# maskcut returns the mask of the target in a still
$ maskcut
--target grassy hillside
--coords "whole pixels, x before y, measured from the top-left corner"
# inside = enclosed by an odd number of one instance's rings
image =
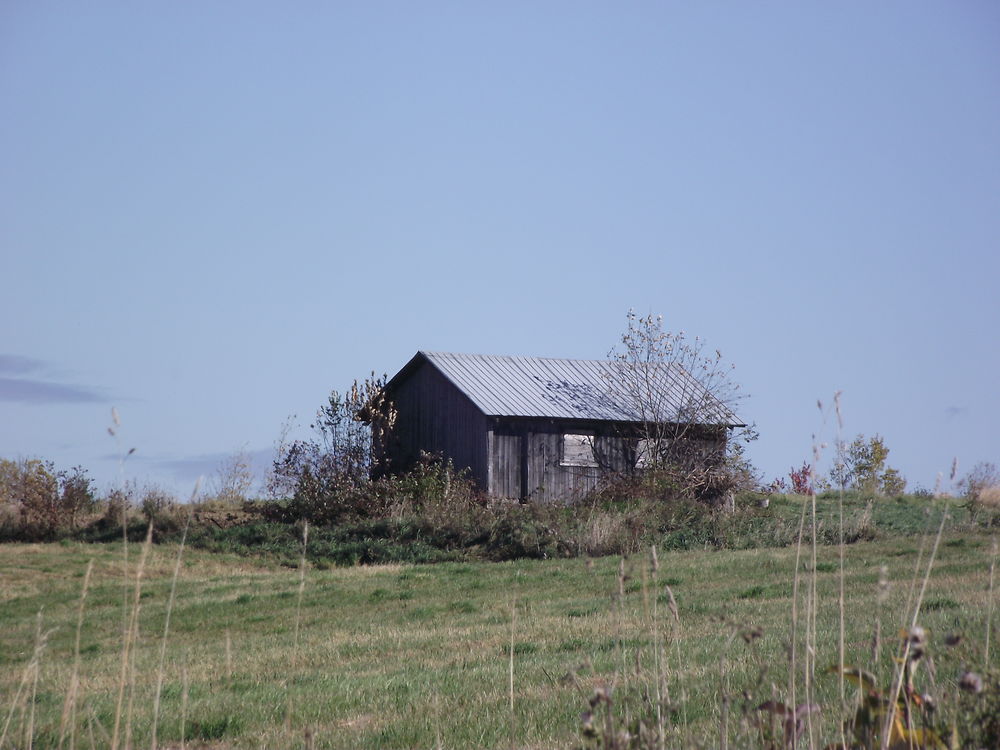
[[[157,732],[160,746],[217,747],[407,748],[412,747],[566,747],[581,743],[581,716],[596,688],[611,686],[612,713],[626,723],[643,716],[655,719],[658,705],[670,747],[717,744],[722,723],[737,746],[761,746],[755,708],[773,696],[787,701],[793,602],[796,610],[796,691],[803,697],[807,641],[815,646],[814,697],[823,711],[811,716],[815,747],[839,737],[837,726],[852,710],[840,703],[838,678],[823,671],[837,661],[839,549],[820,546],[814,568],[808,548],[802,551],[796,590],[796,549],[662,552],[655,571],[648,553],[615,558],[316,569],[294,569],[243,556],[187,550],[183,553],[161,671],[159,664],[177,546],[155,545],[148,549],[136,598],[140,544],[128,547],[129,584],[124,577],[125,552],[120,544],[74,544],[0,545],[0,715],[5,747],[56,746],[63,733],[65,747],[110,747],[117,718],[121,746],[150,747],[158,683],[162,683]],[[994,543],[984,534],[945,535],[938,550],[919,621],[928,630],[937,681],[931,686],[943,715],[959,714],[957,679],[963,668],[982,668]],[[887,686],[898,629],[905,624],[915,573],[927,563],[933,540],[918,534],[846,547],[846,662],[870,669]],[[138,611],[136,647],[123,657],[126,623]],[[818,604],[811,627],[808,603],[814,581]],[[81,611],[81,593],[90,560],[94,565]],[[883,642],[877,661],[870,656],[876,632]],[[944,646],[945,637],[963,635],[956,646]],[[77,653],[79,688],[71,688]],[[679,620],[671,614],[671,594],[676,598]],[[83,616],[76,647],[78,610]]]
[[[803,506],[810,504],[803,496],[746,493],[738,497],[735,512],[727,512],[695,501],[638,499],[615,501],[597,499],[570,507],[532,504],[485,508],[479,505],[456,506],[379,517],[346,519],[336,524],[312,528],[306,557],[315,566],[397,563],[496,561],[531,558],[631,555],[655,545],[662,550],[714,549],[742,549],[789,546],[798,538]],[[850,491],[842,499],[835,492],[816,497],[816,535],[821,543],[833,544],[841,540],[839,518],[843,509],[845,542],[871,541],[899,535],[918,535],[929,526],[936,527],[942,512],[949,512],[948,527],[954,532],[976,533],[1000,527],[1000,511],[971,512],[966,501],[947,497],[930,503],[926,497],[910,496],[872,499]],[[241,506],[196,505],[188,545],[205,550],[267,557],[295,564],[301,555],[301,524],[268,520],[266,508],[282,503],[258,502]],[[179,506],[156,518],[156,541],[179,541],[189,506]],[[120,525],[99,523],[79,531],[76,538],[88,541],[118,541],[122,536]],[[140,542],[145,531],[145,520],[136,516],[130,523],[130,538]]]

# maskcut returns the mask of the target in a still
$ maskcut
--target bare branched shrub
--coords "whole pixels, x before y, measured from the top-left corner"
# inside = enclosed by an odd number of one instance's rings
[[[721,352],[709,349],[701,337],[689,339],[683,331],[676,333],[664,330],[662,316],[640,316],[629,310],[626,329],[618,345],[609,352],[611,365],[607,372],[608,398],[634,417],[635,465],[637,471],[654,476],[656,482],[682,495],[714,500],[730,496],[733,490],[756,483],[755,473],[742,453],[727,450],[733,438],[747,442],[757,437],[753,428],[743,425],[734,410],[744,396],[732,376],[733,367],[724,362]]]
[[[457,471],[450,459],[446,460],[438,455],[422,453],[419,461],[406,473],[395,477],[386,477],[379,480],[390,485],[387,489],[386,496],[392,499],[391,513],[395,515],[418,515],[432,526],[445,527],[470,514],[477,517],[482,516],[486,506],[485,498],[478,492],[467,470]]]
[[[103,500],[103,514],[102,523],[106,526],[114,526],[122,522],[134,508],[134,499],[131,492],[126,488],[116,488],[109,491],[105,496]]]
[[[958,487],[966,501],[966,505],[972,517],[979,523],[989,527],[1000,526],[1000,470],[993,462],[979,462],[958,482]]]
[[[224,460],[219,466],[213,481],[210,494],[217,500],[225,504],[239,505],[248,499],[254,484],[254,475],[252,462],[250,456],[245,447],[242,447]]]
[[[139,509],[146,520],[161,525],[165,517],[175,512],[177,505],[176,498],[165,490],[154,485],[149,485],[139,491]]]
[[[57,472],[57,477],[60,487],[60,496],[59,503],[64,522],[68,522],[69,528],[75,530],[79,525],[81,515],[91,511],[96,507],[96,500],[91,481],[82,467],[78,466],[66,471]]]
[[[185,514],[181,505],[175,496],[158,485],[150,483],[142,484],[137,480],[129,480],[109,491],[103,499],[103,515],[100,525],[105,529],[120,529],[142,521],[155,527],[157,540],[161,534],[175,531],[182,527]]]
[[[0,504],[19,517],[19,533],[27,538],[38,539],[51,538],[59,532],[75,530],[79,523],[81,515],[93,509],[95,501],[90,479],[82,467],[74,467],[69,470],[57,470],[52,462],[35,459],[22,459],[18,461],[0,459]]]
[[[979,462],[958,482],[958,488],[966,499],[977,503],[982,499],[982,495],[988,491],[1000,488],[1000,470],[993,462]]]
[[[978,493],[976,502],[983,508],[988,508],[996,511],[1000,511],[1000,485],[992,485],[985,488]]]
[[[332,523],[344,517],[355,515],[368,516],[384,501],[381,485],[371,483],[372,476],[380,474],[378,445],[388,437],[396,418],[396,412],[384,393],[385,376],[377,377],[373,374],[362,382],[357,381],[343,394],[333,390],[327,401],[318,411],[312,424],[313,436],[309,439],[280,442],[268,488],[273,497],[288,498],[287,513],[292,517],[305,518],[316,524]]]

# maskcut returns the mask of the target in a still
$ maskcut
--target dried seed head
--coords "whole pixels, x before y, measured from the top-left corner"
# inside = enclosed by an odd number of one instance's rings
[[[983,680],[979,674],[971,672],[966,672],[961,675],[958,683],[960,688],[965,691],[977,694],[981,693],[983,689]]]
[[[780,716],[785,716],[792,713],[790,708],[780,701],[773,700],[769,700],[757,706],[756,710],[771,713]]]
[[[611,704],[610,689],[603,685],[599,685],[595,690],[589,701],[591,707],[595,708],[602,703]]]
[[[679,611],[676,600],[674,596],[671,588],[668,584],[663,587],[668,597],[668,607],[676,622],[679,624]]]
[[[885,565],[880,566],[877,593],[877,602],[880,604],[884,603],[888,596],[890,588],[890,584],[888,578],[888,567]]]
[[[120,419],[118,411],[116,407],[112,407],[111,411],[112,417],[113,422],[115,426],[120,426]]]
[[[742,631],[740,635],[746,643],[750,644],[757,639],[762,637],[764,633],[763,629],[759,626],[754,626],[749,629]]]
[[[918,625],[914,625],[906,634],[907,639],[911,645],[923,645],[926,641],[927,634],[924,628]]]

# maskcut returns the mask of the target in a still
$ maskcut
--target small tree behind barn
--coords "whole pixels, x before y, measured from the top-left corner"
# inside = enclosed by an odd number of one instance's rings
[[[344,514],[364,510],[362,506],[373,501],[369,486],[372,475],[378,473],[380,460],[378,448],[392,429],[395,418],[395,411],[384,390],[385,376],[378,377],[373,373],[363,381],[357,381],[345,392],[332,391],[326,403],[317,412],[311,427],[313,434],[311,438],[279,443],[268,486],[271,496],[292,499],[291,515],[326,521],[335,521]]]
[[[727,448],[732,437],[747,441],[757,437],[752,428],[742,424],[734,411],[743,396],[732,376],[733,366],[725,363],[720,351],[709,349],[702,338],[689,339],[683,331],[675,333],[664,329],[662,315],[639,316],[631,309],[627,315],[627,327],[618,345],[609,352],[610,366],[606,372],[609,397],[635,415],[637,430],[635,466],[640,471],[665,483],[667,490],[716,500],[732,490],[746,472],[731,459],[742,456],[741,450],[727,456]],[[729,429],[739,430],[733,435],[729,436]]]

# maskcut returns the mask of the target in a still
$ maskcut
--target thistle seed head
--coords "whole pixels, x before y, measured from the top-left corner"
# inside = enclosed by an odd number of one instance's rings
[[[979,674],[972,672],[964,672],[959,679],[959,688],[967,692],[978,694],[983,691],[983,680]]]

